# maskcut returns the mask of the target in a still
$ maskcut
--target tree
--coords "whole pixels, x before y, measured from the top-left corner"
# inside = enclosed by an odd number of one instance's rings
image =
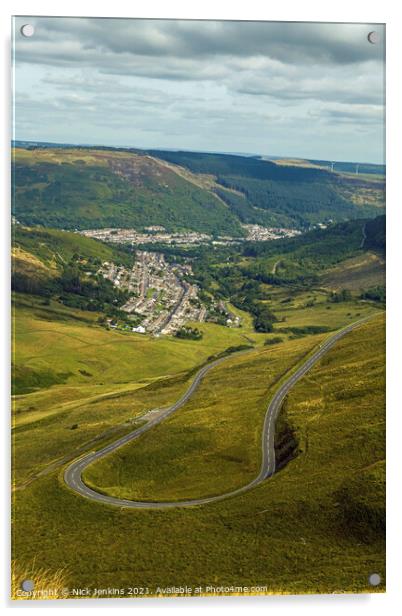
[[[254,326],[256,331],[260,332],[269,333],[273,331],[273,323],[276,319],[276,318],[267,306],[263,306],[263,307],[259,309],[254,319]]]

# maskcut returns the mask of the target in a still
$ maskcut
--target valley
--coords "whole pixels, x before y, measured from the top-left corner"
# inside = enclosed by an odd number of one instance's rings
[[[331,172],[322,167],[285,165],[255,157],[202,153],[110,148],[55,148],[34,146],[14,148],[12,157],[14,194],[12,213],[18,221],[28,226],[41,225],[70,230],[91,230],[95,221],[97,229],[134,229],[141,234],[149,227],[163,227],[170,234],[194,232],[214,236],[246,237],[247,233],[242,225],[258,225],[262,227],[307,230],[315,225],[357,218],[373,217],[383,212],[385,203],[384,176],[369,174],[356,177],[343,171]]]
[[[372,197],[370,206],[355,204],[359,217],[346,216],[346,209],[321,210],[311,217],[296,208],[284,216],[276,193],[272,210],[260,208],[262,191],[278,180],[281,199],[289,198],[289,178],[273,179],[278,170],[255,160],[241,160],[243,176],[231,157],[189,156],[161,164],[158,155],[105,150],[41,148],[16,152],[20,176],[16,182],[12,272],[14,337],[13,368],[13,550],[18,576],[34,567],[58,571],[59,584],[128,585],[136,562],[136,583],[150,587],[150,593],[176,575],[190,586],[212,574],[215,584],[226,584],[235,570],[245,583],[269,583],[269,592],[296,591],[301,574],[311,592],[336,592],[340,569],[348,568],[348,588],[361,592],[367,587],[361,563],[383,574],[384,516],[384,386],[385,220],[378,201],[378,177],[362,181]],[[145,502],[198,501],[190,507],[131,510],[84,498],[66,478],[66,471],[89,456],[92,462],[80,471],[84,487],[108,498]],[[276,472],[256,483],[261,466],[264,419],[269,408],[276,409],[270,425],[270,455]],[[274,401],[288,381],[293,385],[277,405]],[[31,536],[22,542],[21,530],[29,521]],[[334,189],[334,178],[324,177],[325,191]],[[214,502],[216,496],[233,492],[232,497]],[[310,370],[294,378],[306,363]],[[303,202],[306,185],[297,189]],[[24,182],[30,184],[33,194],[27,195]],[[113,547],[107,539],[113,525]],[[83,182],[87,191],[77,198]],[[104,560],[95,558],[101,548]],[[63,196],[63,212],[57,205]]]
[[[83,600],[128,599],[122,607],[141,607],[134,600],[184,598],[230,607],[243,599],[266,610],[270,595],[291,595],[290,603],[308,612],[333,600],[335,609],[352,602],[367,610],[368,594],[391,592],[396,572],[387,577],[386,530],[386,207],[385,96],[386,22],[270,21],[268,4],[258,19],[236,17],[237,5],[222,19],[98,17],[12,16],[11,218],[11,547],[10,597],[20,607],[80,606]]]

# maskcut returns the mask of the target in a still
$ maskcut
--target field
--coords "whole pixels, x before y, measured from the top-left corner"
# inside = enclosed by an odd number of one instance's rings
[[[286,420],[296,432],[300,454],[271,479],[248,494],[208,506],[168,511],[149,511],[121,510],[87,501],[68,490],[63,484],[62,469],[56,469],[14,492],[14,523],[13,548],[19,571],[48,570],[57,571],[64,587],[115,588],[144,587],[144,594],[156,594],[157,587],[176,586],[262,585],[269,592],[368,592],[368,576],[375,571],[384,578],[384,503],[383,499],[384,439],[384,319],[379,315],[344,338],[293,390],[286,403]],[[178,490],[177,461],[169,457],[169,452],[179,456],[192,432],[183,430],[181,443],[176,434],[149,450],[156,462],[171,464],[172,480],[168,476],[168,468],[155,474],[154,493],[167,489],[160,483],[168,479],[172,491]],[[262,361],[265,352],[255,351],[262,381],[267,377],[267,361]],[[141,402],[133,402],[145,389],[130,393],[130,401],[139,407]],[[259,418],[259,404],[251,408],[249,418]],[[260,386],[258,377],[248,384],[252,392]],[[87,420],[100,411],[88,405]],[[191,410],[182,408],[184,425]],[[309,346],[309,339],[288,343]],[[214,444],[210,435],[203,445]],[[222,378],[226,386],[226,375],[222,365]],[[240,420],[243,414],[237,410],[236,419]],[[220,424],[211,416],[212,426]],[[194,467],[203,462],[196,457]],[[202,489],[208,489],[205,477]],[[146,462],[140,472],[147,472]],[[385,590],[382,583],[376,590]],[[233,358],[229,363],[241,361]]]
[[[279,332],[285,331],[293,327],[303,328],[307,326],[326,327],[330,329],[336,329],[348,322],[352,322],[361,318],[375,313],[379,309],[373,303],[357,300],[345,301],[335,306],[333,303],[328,302],[327,296],[319,291],[312,291],[312,292],[296,294],[289,303],[277,305],[277,315],[280,320],[275,329]]]

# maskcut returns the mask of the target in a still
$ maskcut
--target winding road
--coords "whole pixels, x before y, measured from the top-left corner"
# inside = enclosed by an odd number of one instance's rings
[[[71,489],[82,496],[97,502],[122,508],[143,509],[161,509],[202,505],[218,501],[241,494],[255,487],[274,474],[275,470],[275,452],[274,448],[275,422],[285,397],[292,388],[312,367],[325,354],[344,336],[367,320],[366,318],[353,323],[337,332],[321,344],[315,352],[296,370],[282,383],[268,404],[263,425],[261,445],[262,449],[262,460],[259,474],[249,483],[235,490],[218,495],[209,497],[176,501],[136,501],[114,497],[100,493],[86,485],[82,478],[83,471],[89,465],[138,437],[166,419],[187,402],[199,385],[206,373],[233,355],[227,356],[214,361],[199,370],[188,389],[176,403],[162,411],[159,415],[143,426],[129,433],[99,450],[88,453],[71,463],[64,472],[64,481]]]

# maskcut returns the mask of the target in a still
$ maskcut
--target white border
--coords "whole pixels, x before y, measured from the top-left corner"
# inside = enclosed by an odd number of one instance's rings
[[[319,0],[283,0],[274,3],[252,0],[235,5],[233,0],[205,0],[195,3],[184,0],[148,0],[145,4],[119,0],[101,4],[97,1],[83,0],[60,0],[56,3],[49,0],[6,1],[2,2],[0,23],[3,58],[0,67],[3,96],[1,117],[4,128],[3,132],[1,178],[3,187],[1,260],[2,316],[1,323],[4,334],[1,354],[4,401],[2,408],[3,413],[2,448],[6,471],[2,476],[1,538],[3,562],[1,584],[2,605],[7,609],[28,609],[36,611],[50,608],[74,610],[74,614],[90,609],[113,611],[117,608],[133,609],[138,613],[161,610],[169,614],[177,610],[198,611],[207,609],[213,613],[229,610],[235,614],[252,608],[257,614],[280,608],[284,616],[294,609],[301,615],[342,609],[345,614],[363,610],[367,614],[378,614],[379,609],[392,614],[397,605],[400,609],[402,589],[401,574],[402,535],[399,528],[402,518],[398,453],[401,446],[402,426],[398,384],[401,362],[398,342],[402,341],[401,314],[402,298],[399,248],[401,243],[402,217],[400,145],[402,141],[401,120],[402,105],[401,70],[402,51],[400,30],[402,25],[397,4],[391,0],[373,3],[366,0],[338,0],[332,3]],[[388,467],[388,530],[387,593],[380,595],[358,595],[277,597],[181,599],[154,599],[143,601],[102,600],[30,602],[7,602],[9,561],[9,509],[7,504],[9,500],[9,444],[7,416],[9,387],[9,363],[8,344],[9,318],[8,287],[9,233],[8,229],[9,177],[10,109],[7,93],[10,89],[10,19],[12,15],[43,15],[227,19],[261,19],[283,21],[325,21],[387,23],[387,254],[387,304],[388,382],[387,389],[388,411],[387,415],[388,441],[387,463]]]

